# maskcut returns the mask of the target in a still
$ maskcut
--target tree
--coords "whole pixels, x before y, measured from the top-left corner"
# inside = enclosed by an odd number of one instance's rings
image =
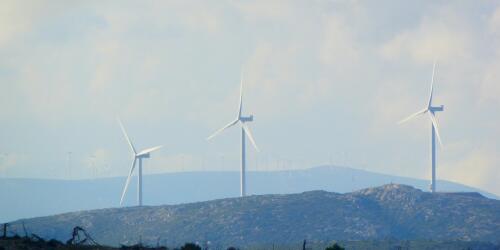
[[[201,247],[193,243],[186,243],[185,245],[180,248],[180,250],[201,250]]]
[[[336,243],[333,244],[333,245],[326,248],[325,250],[344,250],[346,249],[342,247]]]

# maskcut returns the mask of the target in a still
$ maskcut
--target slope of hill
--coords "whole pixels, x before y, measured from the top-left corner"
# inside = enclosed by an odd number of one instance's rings
[[[381,187],[365,189],[351,193],[341,194],[322,191],[314,191],[298,194],[251,196],[243,198],[232,198],[196,203],[178,205],[105,209],[71,213],[14,222],[11,229],[21,233],[23,221],[28,230],[43,237],[61,240],[68,239],[72,228],[77,225],[84,227],[99,242],[112,245],[123,244],[132,244],[140,241],[153,244],[162,239],[168,241],[168,245],[177,245],[189,241],[208,242],[223,246],[246,246],[252,244],[283,244],[300,241],[306,239],[310,241],[408,239],[481,241],[499,243],[500,239],[500,201],[486,198],[476,193],[440,193],[432,194],[404,185],[389,184]]]
[[[107,178],[91,180],[72,180],[0,179],[0,201],[10,206],[2,206],[0,214],[0,222],[11,221],[16,219],[50,215],[74,211],[114,207],[119,206],[119,200],[125,179],[126,178]],[[379,174],[351,168],[323,166],[304,170],[298,170],[271,172],[248,172],[248,194],[284,194],[297,193],[314,190],[323,190],[331,192],[345,193],[360,189],[392,183],[399,183],[413,186],[423,190],[428,190],[428,181],[416,179]],[[239,196],[239,172],[186,172],[144,176],[144,202],[148,205],[176,204],[226,198]],[[479,192],[487,197],[499,199],[495,195],[456,183],[444,181],[438,181],[438,190],[454,192]],[[131,183],[124,205],[134,205],[136,194],[135,177]]]

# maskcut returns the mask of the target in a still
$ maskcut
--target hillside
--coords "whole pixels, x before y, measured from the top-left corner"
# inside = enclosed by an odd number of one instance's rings
[[[124,183],[126,177],[116,177],[91,180],[48,180],[26,179],[0,179],[0,200],[10,206],[2,207],[0,215],[0,223],[25,218],[44,216],[74,211],[115,207],[119,206],[119,200]],[[344,193],[365,188],[392,183],[399,183],[409,185],[427,191],[429,182],[424,180],[385,175],[352,168],[323,166],[309,169],[271,172],[247,172],[248,194],[284,194],[299,193],[314,190],[323,190],[331,192]],[[148,205],[179,204],[234,197],[239,196],[239,172],[185,172],[144,176],[144,202]],[[479,192],[487,197],[498,198],[492,194],[456,183],[444,181],[438,181],[438,190],[456,192]],[[133,177],[124,206],[136,205],[136,179]]]
[[[22,221],[29,231],[48,239],[53,238],[60,240],[68,239],[72,228],[77,225],[84,227],[100,243],[113,245],[124,244],[133,244],[140,241],[152,244],[164,240],[170,245],[177,245],[189,241],[208,242],[223,246],[233,245],[244,246],[255,244],[285,244],[306,239],[315,242],[322,242],[334,240],[363,240],[408,239],[482,241],[498,243],[500,238],[500,201],[486,198],[476,193],[427,193],[409,186],[392,184],[343,194],[320,191],[307,192],[299,194],[250,196],[243,198],[233,198],[178,205],[105,209],[70,213],[53,216],[30,219],[13,223],[12,230],[22,233]]]

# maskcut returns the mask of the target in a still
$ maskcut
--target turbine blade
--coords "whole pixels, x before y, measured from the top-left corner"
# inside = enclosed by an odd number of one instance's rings
[[[428,109],[426,108],[424,109],[423,109],[417,112],[402,120],[398,122],[398,124],[402,124],[408,121],[413,119],[414,118],[427,112],[428,112]]]
[[[125,137],[125,138],[127,141],[131,150],[135,156],[137,154],[135,148],[132,143],[122,123],[120,119],[118,118],[117,117],[118,122]]]
[[[230,127],[236,125],[234,124],[238,123],[239,119],[237,119],[233,121],[228,124],[222,128],[218,130],[213,134],[206,139],[209,140],[210,140],[216,136],[223,131]]]
[[[130,169],[129,174],[126,181],[125,186],[123,190],[120,202],[120,205],[122,205],[124,197],[128,188],[129,183],[134,169],[135,169],[135,165],[137,157],[134,157],[134,159],[132,165]]]
[[[241,117],[242,111],[243,92],[243,71],[242,69],[240,80],[240,97],[239,101],[238,116],[238,120]]]
[[[246,124],[242,122],[241,125],[243,128],[246,134],[250,140],[252,144],[253,145],[257,152],[261,152],[260,151],[256,144],[252,134],[249,128]]]
[[[440,146],[443,147],[442,141],[440,136],[438,124],[437,120],[435,116],[435,115],[430,112],[429,111],[429,116],[431,120],[437,136]]]
[[[163,145],[159,145],[161,146],[158,146],[150,148],[143,150],[136,155],[139,156],[147,154],[152,152],[158,150],[163,147]]]
[[[435,71],[436,65],[436,61],[434,61],[432,74],[431,83],[430,96],[429,94],[428,107],[430,108],[432,104],[433,98],[434,81]]]

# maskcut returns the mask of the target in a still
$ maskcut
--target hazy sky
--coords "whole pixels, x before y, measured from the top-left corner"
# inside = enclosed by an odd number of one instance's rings
[[[145,173],[203,170],[238,170],[240,131],[234,128],[207,143],[205,138],[236,116],[241,68],[245,77],[245,113],[255,114],[255,121],[250,125],[262,153],[249,149],[249,170],[278,170],[303,168],[330,163],[396,175],[426,178],[430,175],[430,122],[426,116],[399,127],[397,121],[425,106],[429,90],[433,59],[438,58],[434,104],[445,104],[445,112],[437,114],[445,147],[438,151],[438,178],[460,182],[500,194],[500,7],[499,1],[181,1],[32,1],[2,0],[0,7],[0,177],[61,178],[86,178],[127,175],[131,156],[115,118],[120,116],[137,148],[164,144],[164,148],[146,162]]]

